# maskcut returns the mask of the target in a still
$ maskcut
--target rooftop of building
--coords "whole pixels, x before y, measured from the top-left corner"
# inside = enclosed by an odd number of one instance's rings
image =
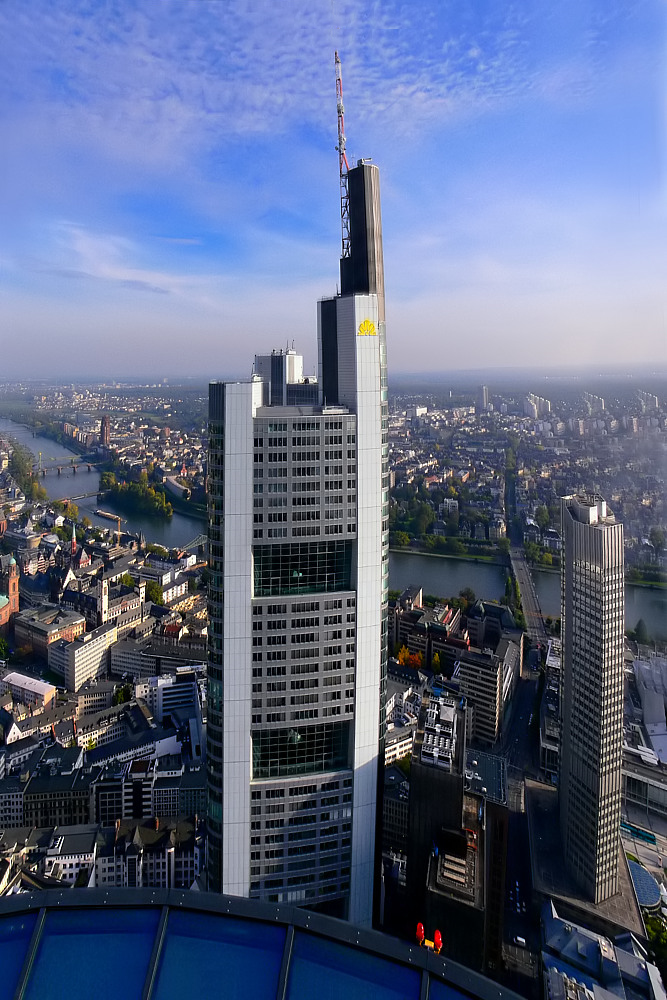
[[[30,676],[16,672],[9,672],[2,679],[5,683],[19,687],[34,694],[43,696],[54,693],[56,689],[53,685]]]
[[[384,796],[404,800],[407,804],[409,793],[409,780],[406,775],[399,767],[393,765],[385,768],[384,777]]]
[[[468,748],[466,752],[466,790],[481,795],[490,800],[503,804],[507,804],[507,764],[505,758],[495,755]]]
[[[117,680],[109,680],[102,678],[94,678],[85,682],[77,691],[77,698],[88,695],[105,693],[114,691],[118,684]]]
[[[666,993],[657,968],[649,962],[647,950],[633,934],[626,932],[611,939],[560,915],[550,899],[543,904],[541,915],[542,945],[542,961],[546,972],[555,974],[556,993],[550,998],[560,997],[564,1000],[574,999],[581,994],[572,991],[574,982],[588,991],[588,995],[600,1000],[640,1000],[665,1000]],[[563,979],[571,981],[564,984]]]
[[[603,929],[605,933],[614,934],[626,929],[641,937],[645,937],[645,928],[630,876],[624,851],[619,837],[618,893],[602,903],[594,904],[584,897],[570,876],[563,855],[560,827],[558,789],[526,778],[525,785],[526,811],[528,820],[533,888],[544,899],[551,898],[569,915],[576,914],[592,926]]]
[[[48,855],[59,855],[92,854],[95,848],[98,829],[98,824],[82,824],[70,826],[58,826],[54,828],[48,851]]]
[[[508,607],[497,602],[485,601],[479,599],[467,610],[467,617],[473,619],[487,618],[492,618],[497,620],[503,629],[514,630],[518,630],[513,615]]]
[[[156,742],[176,735],[176,731],[170,727],[165,727],[157,724],[147,730],[115,740],[86,752],[86,764],[91,765],[102,764],[129,753],[134,752],[138,753],[145,752],[146,748]]]
[[[616,520],[603,497],[597,493],[587,492],[580,492],[562,499],[573,518],[578,521],[592,526],[603,527],[616,524]]]
[[[72,991],[71,969],[76,968],[76,992],[102,1000],[124,996],[143,996],[163,1000],[191,995],[195,982],[202,995],[213,995],[223,983],[225,993],[257,1000],[280,997],[295,1000],[319,994],[325,985],[327,995],[359,1000],[371,995],[378,1000],[416,1000],[427,994],[431,1000],[518,1000],[517,995],[455,962],[383,934],[287,905],[276,906],[211,894],[172,890],[94,889],[77,891],[49,890],[10,896],[0,899],[0,955],[2,959],[4,996],[70,998]]]
[[[84,623],[84,617],[77,612],[71,611],[58,605],[47,605],[21,611],[16,617],[15,624],[28,624],[33,632],[42,632],[46,634],[55,629],[59,629],[77,624]]]

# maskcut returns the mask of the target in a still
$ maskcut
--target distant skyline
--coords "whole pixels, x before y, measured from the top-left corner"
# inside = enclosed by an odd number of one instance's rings
[[[339,235],[334,49],[342,56],[349,159],[370,156],[381,170],[390,373],[502,367],[646,364],[664,368],[667,328],[666,5],[658,0],[567,0],[555,6],[527,0],[511,3],[315,1],[283,4],[216,0],[94,3],[81,0],[4,0],[0,5],[0,377],[108,377],[155,372],[155,376],[249,374],[253,353],[294,342],[314,370],[316,300],[336,293]]]

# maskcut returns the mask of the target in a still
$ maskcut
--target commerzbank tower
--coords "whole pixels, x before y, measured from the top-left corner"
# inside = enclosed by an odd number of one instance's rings
[[[366,159],[349,168],[345,152],[340,65],[336,56],[338,102],[342,245],[339,293],[317,303],[318,374],[304,377],[302,357],[290,348],[255,356],[253,374],[246,382],[211,382],[209,400],[209,535],[210,562],[207,753],[208,766],[209,888],[228,894],[310,907],[364,924],[372,923],[377,867],[376,828],[383,760],[388,578],[388,465],[385,312],[379,169]]]

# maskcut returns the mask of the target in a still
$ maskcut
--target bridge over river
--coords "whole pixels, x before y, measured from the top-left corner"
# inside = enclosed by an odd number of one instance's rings
[[[533,643],[546,643],[548,638],[539,601],[530,570],[525,558],[523,547],[512,545],[510,551],[512,569],[519,586],[528,635]]]

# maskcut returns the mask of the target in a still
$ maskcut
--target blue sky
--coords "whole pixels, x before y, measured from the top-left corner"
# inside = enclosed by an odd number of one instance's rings
[[[226,375],[248,373],[253,353],[294,340],[314,367],[316,300],[335,291],[340,247],[333,52],[341,52],[349,157],[371,156],[381,169],[390,370],[397,372],[502,366],[664,362],[667,339],[667,200],[666,145],[667,7],[662,0],[429,0],[158,0],[0,0],[0,376]]]

